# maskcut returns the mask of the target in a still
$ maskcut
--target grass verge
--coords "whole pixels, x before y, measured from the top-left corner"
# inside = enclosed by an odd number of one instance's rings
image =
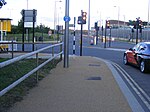
[[[0,69],[0,91],[21,77],[25,74],[29,72],[31,70],[36,67],[36,60],[34,59],[27,59],[15,63],[8,66]],[[28,94],[29,90],[34,87],[37,86],[35,73],[21,83],[16,87],[4,95],[5,96],[0,97],[0,112],[7,112],[8,109],[16,102],[21,101],[26,94]],[[49,74],[51,69],[55,68],[56,66],[60,61],[61,60],[52,60],[54,61],[50,62],[42,68],[39,71],[39,80],[42,80],[45,76]],[[44,59],[40,59],[39,62],[39,64],[44,62],[45,61]],[[8,59],[0,59],[0,62],[7,60]]]

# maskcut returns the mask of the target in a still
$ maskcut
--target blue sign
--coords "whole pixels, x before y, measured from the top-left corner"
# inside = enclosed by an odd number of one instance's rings
[[[69,22],[71,20],[69,16],[64,16],[64,18],[63,18],[65,22]]]

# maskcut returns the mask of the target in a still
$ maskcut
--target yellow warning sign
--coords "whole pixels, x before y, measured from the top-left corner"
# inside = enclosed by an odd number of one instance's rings
[[[3,31],[11,32],[11,20],[0,20],[0,31],[2,28],[2,32]]]

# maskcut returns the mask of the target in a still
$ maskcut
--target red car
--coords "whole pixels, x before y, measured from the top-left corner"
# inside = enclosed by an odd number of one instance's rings
[[[140,71],[144,73],[149,71],[150,69],[150,42],[143,42],[139,43],[132,48],[131,48],[125,52],[123,57],[123,61],[125,65],[129,64],[129,63],[137,66],[138,68],[139,66]]]

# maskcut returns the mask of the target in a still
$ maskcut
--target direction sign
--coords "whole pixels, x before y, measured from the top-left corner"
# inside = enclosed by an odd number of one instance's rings
[[[64,20],[65,22],[69,22],[71,20],[69,16],[64,16]]]

